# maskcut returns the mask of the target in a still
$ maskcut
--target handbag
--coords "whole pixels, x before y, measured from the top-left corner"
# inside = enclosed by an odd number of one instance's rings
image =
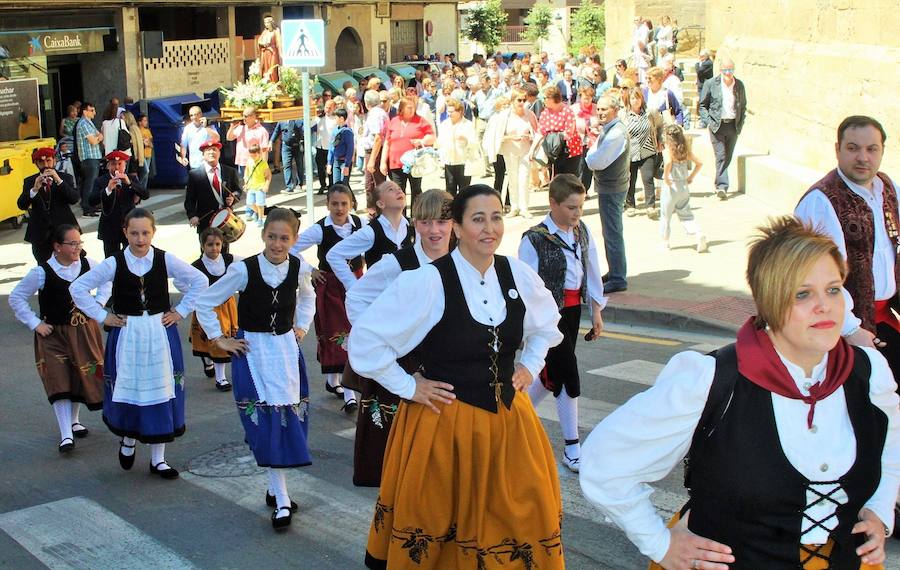
[[[563,132],[555,131],[546,134],[541,145],[548,161],[553,162],[562,157],[568,156],[568,152],[567,143]]]
[[[464,176],[468,176],[474,178],[483,178],[486,172],[485,157],[479,145],[475,144],[471,144],[467,146],[464,166]]]
[[[123,122],[119,118],[119,127],[117,135],[117,141],[116,150],[123,151],[132,151],[132,138],[130,132],[124,128]]]

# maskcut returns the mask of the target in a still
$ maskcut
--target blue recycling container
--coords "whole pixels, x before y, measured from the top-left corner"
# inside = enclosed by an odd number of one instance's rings
[[[187,169],[176,160],[175,144],[180,144],[182,131],[188,116],[188,109],[194,105],[199,106],[205,115],[212,120],[219,116],[219,103],[218,92],[213,92],[200,97],[193,93],[147,100],[149,126],[154,138],[154,152],[156,163],[156,175],[150,183],[151,187],[177,188],[185,186],[187,181]],[[214,122],[209,125],[215,127]]]

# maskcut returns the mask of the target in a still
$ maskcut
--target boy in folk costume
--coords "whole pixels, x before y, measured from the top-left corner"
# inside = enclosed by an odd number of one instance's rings
[[[326,380],[325,387],[327,391],[344,399],[345,405],[356,400],[353,390],[345,390],[342,386],[342,374],[347,362],[345,343],[351,327],[344,307],[346,291],[343,284],[337,277],[326,259],[328,252],[338,243],[363,227],[365,223],[358,216],[350,214],[355,204],[355,199],[349,187],[342,184],[335,184],[329,189],[326,197],[329,214],[302,232],[290,253],[300,258],[301,253],[313,245],[317,245],[318,270],[313,275],[316,297],[315,327],[317,335],[317,357]],[[359,256],[347,262],[355,275],[361,275],[363,258]]]
[[[565,442],[564,463],[570,470],[578,473],[580,458],[577,399],[580,394],[580,383],[575,349],[581,315],[582,299],[591,307],[593,327],[585,340],[595,340],[603,329],[601,311],[608,301],[603,295],[601,271],[594,241],[587,227],[581,220],[586,193],[581,181],[573,174],[560,174],[551,181],[549,193],[550,213],[543,222],[525,232],[519,247],[519,258],[537,272],[553,295],[560,310],[559,328],[565,337],[562,342],[549,350],[539,382],[532,383],[529,392],[535,406],[551,392],[556,398],[560,424]]]

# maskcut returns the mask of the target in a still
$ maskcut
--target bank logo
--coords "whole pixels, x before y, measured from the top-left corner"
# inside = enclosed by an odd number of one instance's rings
[[[28,52],[29,56],[32,56],[42,52],[43,48],[41,42],[40,36],[29,36]]]

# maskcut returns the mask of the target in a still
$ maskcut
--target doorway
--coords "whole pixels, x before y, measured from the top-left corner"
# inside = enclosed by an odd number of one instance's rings
[[[347,27],[343,29],[338,37],[335,47],[335,54],[336,70],[349,71],[363,66],[363,48],[361,40],[355,29],[351,27]]]
[[[83,101],[83,87],[80,63],[74,58],[61,56],[48,58],[48,81],[41,94],[44,101],[42,113],[43,126],[42,130],[44,136],[59,138],[59,126],[62,118],[66,116],[66,108],[76,100]]]

